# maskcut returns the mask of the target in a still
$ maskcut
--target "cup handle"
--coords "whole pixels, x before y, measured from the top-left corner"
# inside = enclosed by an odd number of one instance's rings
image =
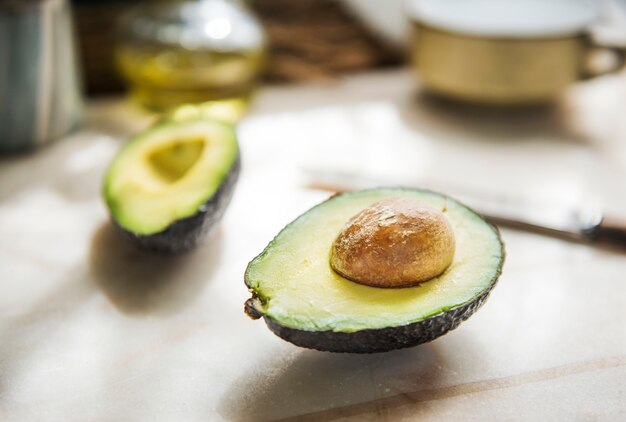
[[[586,49],[583,61],[582,76],[583,79],[590,79],[595,77],[620,71],[626,64],[626,46],[619,46],[600,43],[591,36],[586,37]],[[602,62],[604,59],[605,63],[599,66],[594,62]]]
[[[594,231],[593,236],[594,240],[601,242],[609,242],[617,245],[626,246],[626,219],[624,218],[609,216],[604,216],[600,223]]]

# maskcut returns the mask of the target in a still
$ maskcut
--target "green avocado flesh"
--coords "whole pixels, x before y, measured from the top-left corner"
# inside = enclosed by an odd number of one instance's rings
[[[421,321],[432,316],[469,303],[485,295],[497,280],[504,257],[503,247],[496,229],[471,210],[450,198],[431,192],[412,189],[383,188],[338,195],[308,211],[282,230],[260,255],[249,264],[245,278],[247,286],[258,300],[253,301],[256,312],[280,326],[306,331],[326,331],[351,333],[363,330],[402,326]],[[372,204],[385,198],[405,196],[416,198],[443,211],[452,226],[456,239],[456,250],[453,262],[442,275],[414,287],[394,289],[370,287],[353,282],[340,276],[330,268],[329,255],[332,243],[350,218]]]
[[[233,166],[238,154],[236,138],[231,126],[205,119],[178,123],[172,122],[159,125],[131,139],[115,158],[105,177],[104,196],[114,220],[125,230],[140,235],[148,235],[160,232],[175,222],[195,214],[216,192]]]

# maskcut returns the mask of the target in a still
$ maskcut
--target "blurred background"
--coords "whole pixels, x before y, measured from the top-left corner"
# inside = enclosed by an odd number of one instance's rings
[[[246,3],[259,19],[266,31],[269,47],[267,66],[264,77],[266,81],[279,83],[328,79],[346,73],[398,65],[405,59],[402,51],[387,44],[360,19],[350,2],[335,0],[302,0],[297,2],[286,0],[253,0]],[[124,85],[114,66],[114,28],[121,15],[137,3],[118,0],[74,0],[77,33],[79,41],[79,47],[85,73],[86,89],[89,94],[101,94],[121,91]],[[394,1],[386,2],[386,8],[402,8],[402,2]],[[388,27],[395,31],[397,16],[391,16]],[[360,2],[371,7],[371,2]],[[379,13],[379,7],[374,7],[375,13]]]
[[[0,52],[0,68],[6,70],[0,79],[0,92],[20,105],[11,108],[6,101],[0,113],[4,149],[17,149],[62,135],[79,123],[81,94],[91,98],[129,92],[136,102],[153,111],[174,113],[177,117],[198,114],[198,109],[175,110],[178,106],[213,102],[203,110],[232,121],[242,118],[259,83],[282,85],[293,83],[331,84],[345,75],[411,67],[421,91],[472,104],[521,105],[552,102],[575,82],[622,69],[624,60],[626,8],[621,0],[553,0],[549,2],[512,0],[504,2],[489,0],[456,1],[402,0],[386,1],[384,7],[372,0],[306,0],[295,2],[284,0],[145,0],[140,2],[91,0],[6,0],[0,7],[0,27],[6,47]],[[37,116],[35,127],[28,123],[29,116]],[[30,88],[29,96],[15,95]]]
[[[251,0],[244,2],[258,18],[265,29],[269,47],[267,64],[264,75],[264,81],[279,83],[331,79],[343,74],[373,69],[394,67],[406,63],[411,16],[409,2],[398,0],[386,1],[382,8],[379,2],[368,0],[303,0],[295,2],[287,0]],[[115,29],[121,16],[138,3],[120,0],[73,0],[81,60],[85,75],[86,90],[89,95],[117,92],[123,90],[124,84],[114,65]],[[610,31],[614,35],[624,30],[620,25],[625,23],[623,4],[620,0],[602,0],[597,2],[602,14],[601,22],[605,32]],[[147,0],[142,3],[158,3],[160,0]]]

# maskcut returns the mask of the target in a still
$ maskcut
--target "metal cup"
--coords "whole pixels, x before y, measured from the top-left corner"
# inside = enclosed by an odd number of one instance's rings
[[[624,48],[596,45],[590,33],[591,26],[597,21],[598,13],[597,5],[592,0],[506,0],[474,0],[422,0],[413,2],[413,36],[411,44],[412,63],[424,88],[440,95],[462,101],[495,105],[511,105],[548,102],[555,98],[574,82],[603,73],[620,69],[624,62]],[[613,66],[599,70],[590,65],[594,56],[611,50],[615,62]],[[561,7],[549,13],[550,5]],[[475,18],[478,16],[490,16],[487,20]],[[447,13],[441,14],[443,4]],[[515,14],[526,11],[527,16]],[[542,16],[551,18],[542,21]]]
[[[0,0],[0,151],[13,151],[37,146],[64,135],[74,128],[79,121],[82,105],[80,82],[78,76],[70,9],[67,0]]]

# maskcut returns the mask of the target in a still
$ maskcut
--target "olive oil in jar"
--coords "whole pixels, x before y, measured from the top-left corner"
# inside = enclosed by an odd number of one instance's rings
[[[174,1],[147,3],[133,10],[121,21],[116,49],[116,63],[122,75],[130,86],[131,94],[140,104],[157,111],[169,110],[184,104],[218,104],[225,108],[232,108],[231,115],[240,114],[244,112],[259,77],[264,62],[265,42],[261,27],[251,14],[238,2],[222,0]]]

